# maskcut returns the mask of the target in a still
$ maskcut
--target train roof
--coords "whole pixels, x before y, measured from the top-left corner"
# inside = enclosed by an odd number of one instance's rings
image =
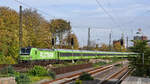
[[[115,52],[103,51],[99,51],[85,50],[79,50],[65,49],[45,49],[37,48],[38,50],[47,51],[58,51],[62,52],[60,51],[65,52],[73,52],[71,51],[76,52],[86,52],[91,53],[89,52],[94,53],[94,52],[97,53],[104,53],[117,54],[121,54],[119,53],[124,54],[137,54],[139,53],[129,52]]]
[[[45,49],[37,48],[38,50],[49,51],[54,51],[54,49]]]
[[[93,53],[94,52],[99,53],[97,52],[106,53],[115,53],[113,54],[117,53],[128,54],[137,54],[133,52],[115,52],[103,51],[97,51],[85,50],[77,50],[65,49],[55,49],[55,51],[66,51],[73,52],[71,51],[80,52],[92,52]]]

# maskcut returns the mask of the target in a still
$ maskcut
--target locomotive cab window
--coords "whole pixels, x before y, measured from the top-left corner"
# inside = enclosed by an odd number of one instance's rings
[[[19,54],[24,55],[29,55],[31,50],[31,48],[21,48],[21,53]]]

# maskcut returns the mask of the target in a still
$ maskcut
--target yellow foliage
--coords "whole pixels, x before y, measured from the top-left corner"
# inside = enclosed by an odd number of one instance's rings
[[[126,49],[124,45],[122,47],[119,41],[118,43],[115,43],[113,47],[114,49],[114,51],[123,52],[127,51],[126,50]]]
[[[66,38],[64,39],[64,43],[70,50],[72,46],[71,43],[71,38],[72,40],[72,37],[74,42],[72,43],[74,43],[73,48],[73,49],[77,49],[76,50],[80,47],[79,46],[78,40],[75,34],[68,34]]]
[[[100,48],[101,51],[109,51],[109,46],[103,43]]]

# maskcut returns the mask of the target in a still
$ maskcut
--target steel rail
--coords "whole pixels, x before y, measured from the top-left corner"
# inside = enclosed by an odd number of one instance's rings
[[[99,84],[103,84],[108,83],[106,82],[112,79],[118,79],[115,84],[119,84],[117,83],[121,82],[121,80],[125,79],[126,76],[127,78],[128,73],[129,75],[130,69],[128,69],[128,66],[123,67],[121,70],[120,70],[117,72],[111,75],[99,83]]]
[[[79,72],[80,73],[77,73],[67,76],[53,80],[48,82],[42,83],[43,84],[55,84],[53,83],[57,84],[55,83],[64,84],[70,82],[73,80],[77,79],[83,72]],[[111,68],[115,65],[107,65],[109,66],[95,68],[90,70],[84,71],[85,72],[87,72],[92,75],[100,72]]]

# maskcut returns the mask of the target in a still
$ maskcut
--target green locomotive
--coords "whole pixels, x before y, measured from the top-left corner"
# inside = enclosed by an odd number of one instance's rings
[[[128,56],[133,57],[137,56],[138,55],[137,53],[127,52],[112,52],[96,51],[81,50],[77,50],[61,49],[47,49],[31,48],[22,48],[20,54],[20,60],[23,61],[41,61],[45,60],[43,61],[58,60],[77,60],[90,59],[105,58],[120,57],[122,57],[127,58]]]

